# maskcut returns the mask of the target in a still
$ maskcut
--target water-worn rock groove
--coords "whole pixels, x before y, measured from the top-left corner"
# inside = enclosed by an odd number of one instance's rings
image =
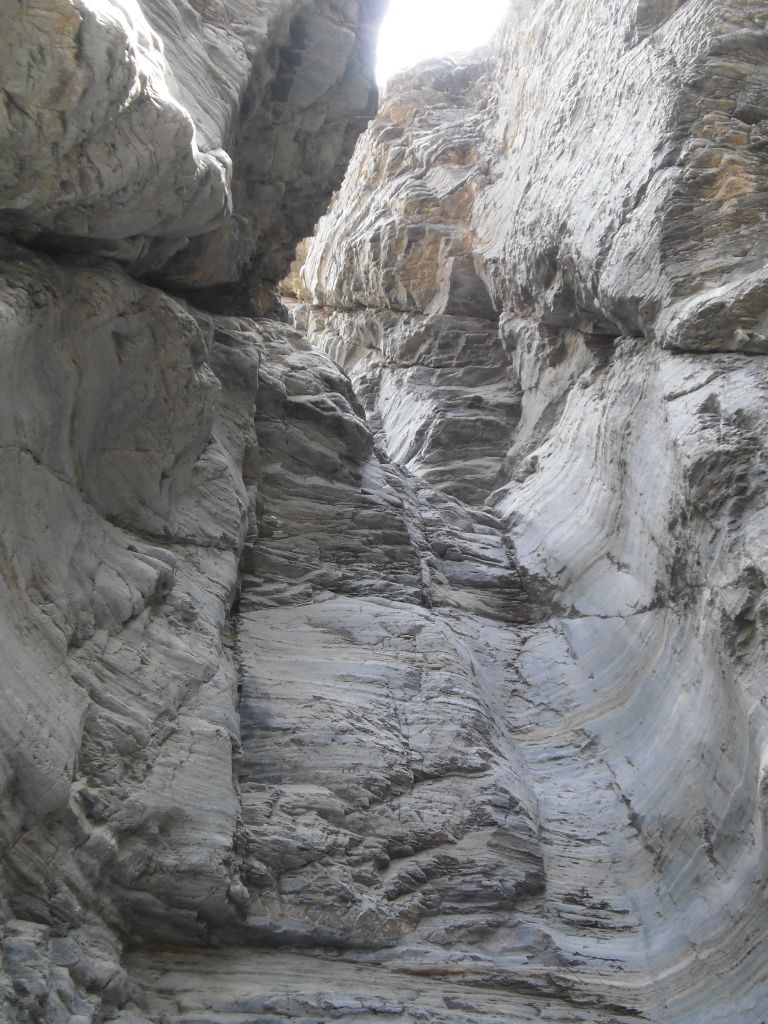
[[[441,1024],[767,1024],[768,778],[766,395],[768,391],[768,1],[755,0],[516,0],[491,47],[474,55],[431,62],[394,80],[376,111],[370,71],[380,0],[110,0],[10,0],[0,8],[0,629],[0,1019],[3,1024],[372,1024],[373,1020]]]

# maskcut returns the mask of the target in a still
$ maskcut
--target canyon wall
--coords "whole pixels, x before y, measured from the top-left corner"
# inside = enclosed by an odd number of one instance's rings
[[[9,2],[0,6],[0,134],[2,400],[0,417],[3,706],[0,746],[0,914],[3,929],[0,1016],[4,1021],[99,1021],[117,1012],[130,998],[122,951],[133,943],[205,943],[212,928],[242,919],[247,896],[241,865],[244,840],[238,773],[242,757],[238,703],[239,671],[232,614],[246,539],[255,528],[255,485],[245,470],[255,451],[254,404],[263,350],[255,322],[215,316],[216,308],[259,310],[290,263],[297,238],[310,229],[339,181],[356,138],[376,106],[371,66],[380,2],[315,3],[304,0],[200,4],[48,0],[39,4]]]
[[[517,730],[526,718],[535,737],[553,688],[564,707],[585,788],[566,766],[535,786],[545,874],[544,921],[557,947],[585,946],[613,931],[610,959],[621,963],[622,987],[648,988],[637,1004],[655,1020],[763,1021],[768,1003],[760,938],[766,913],[765,480],[765,128],[768,112],[767,9],[764,4],[518,4],[490,54],[435,62],[397,78],[358,148],[342,189],[308,250],[299,318],[316,344],[350,372],[383,449],[417,475],[501,516],[513,555],[529,579],[545,581],[551,618],[522,661],[531,705],[506,709]],[[579,812],[593,827],[588,837],[569,823]],[[615,803],[607,828],[598,808]]]
[[[490,47],[471,56],[434,61],[397,78],[351,153],[376,104],[370,72],[379,0],[238,0],[234,3],[10,1],[1,9],[0,304],[0,633],[3,649],[0,757],[0,1019],[11,1024],[274,1024],[291,1021],[602,1024],[764,1024],[768,1016],[768,690],[766,683],[768,511],[766,507],[768,2],[759,0],[519,0]],[[292,327],[273,290],[340,183],[290,284]]]

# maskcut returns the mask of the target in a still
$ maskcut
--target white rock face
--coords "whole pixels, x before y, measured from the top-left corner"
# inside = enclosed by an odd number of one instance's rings
[[[18,1024],[285,1024],[291,1021],[600,1024],[765,1024],[768,1002],[768,781],[765,239],[768,7],[765,0],[546,0],[516,3],[490,51],[426,65],[396,81],[357,148],[346,179],[310,244],[292,327],[276,319],[254,319],[332,191],[371,108],[370,41],[380,3],[244,0],[223,4],[44,0],[0,10],[0,134],[0,682],[0,1020]]]

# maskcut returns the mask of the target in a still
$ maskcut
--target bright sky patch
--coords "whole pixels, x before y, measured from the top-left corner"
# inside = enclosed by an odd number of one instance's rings
[[[377,79],[382,85],[394,74],[428,58],[443,56],[454,52],[470,50],[488,41],[509,6],[509,0],[391,0],[381,29],[378,48]]]

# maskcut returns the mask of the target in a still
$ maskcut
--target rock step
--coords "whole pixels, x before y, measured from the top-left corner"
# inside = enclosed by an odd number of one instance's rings
[[[568,1003],[567,996],[560,1000],[523,995],[498,988],[475,986],[408,974],[406,965],[387,967],[355,964],[334,958],[237,948],[206,951],[146,953],[134,956],[129,963],[130,974],[141,993],[142,1016],[125,1012],[120,1020],[127,1024],[276,1024],[292,1021],[315,1024],[327,1021],[346,1021],[361,1024],[384,1020],[425,1024],[571,1024],[637,1024],[643,1017],[595,1007],[578,1007]]]

